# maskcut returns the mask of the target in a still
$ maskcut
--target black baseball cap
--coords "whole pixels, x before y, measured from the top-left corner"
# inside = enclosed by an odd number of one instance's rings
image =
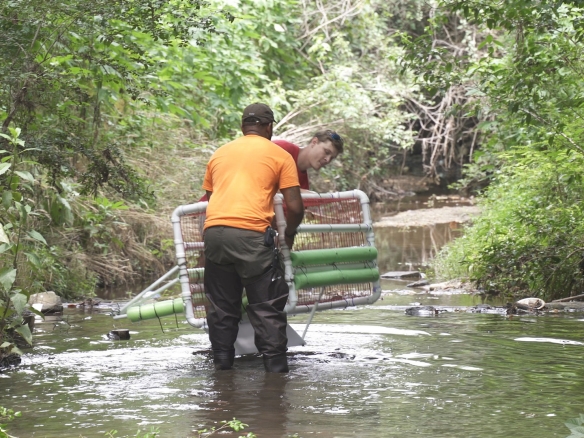
[[[246,107],[243,112],[242,118],[242,122],[251,122],[256,121],[263,124],[274,122],[274,115],[272,111],[268,105],[261,103],[255,103]]]

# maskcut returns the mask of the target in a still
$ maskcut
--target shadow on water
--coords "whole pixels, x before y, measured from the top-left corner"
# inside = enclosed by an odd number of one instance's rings
[[[241,436],[252,430],[259,438],[302,437],[496,437],[566,437],[571,433],[563,423],[584,413],[584,317],[580,314],[555,314],[516,316],[497,314],[470,314],[456,309],[480,303],[480,298],[466,295],[435,295],[408,288],[405,281],[383,281],[384,298],[373,305],[317,313],[305,339],[308,345],[289,349],[290,374],[265,374],[261,358],[254,355],[236,358],[234,370],[221,372],[213,371],[207,334],[171,317],[134,323],[112,319],[107,313],[89,309],[66,308],[63,319],[36,324],[34,349],[26,352],[22,366],[0,372],[0,405],[23,412],[23,416],[9,424],[10,433],[19,437],[103,437],[107,431],[118,430],[117,437],[135,436],[136,431],[158,427],[162,437],[195,437],[197,430],[220,425],[221,421],[236,418],[249,425],[248,429],[228,436]],[[377,230],[381,270],[400,270],[422,266],[457,232],[447,226],[430,229],[410,229],[406,232]],[[430,317],[405,316],[403,307],[416,303],[450,307],[451,311]],[[130,328],[130,341],[112,341],[105,335],[114,328]],[[302,334],[307,315],[290,316],[292,327]]]

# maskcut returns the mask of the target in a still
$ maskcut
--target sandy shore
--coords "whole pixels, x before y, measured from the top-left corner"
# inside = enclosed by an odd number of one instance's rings
[[[448,207],[411,210],[399,213],[393,216],[385,217],[374,223],[374,227],[400,227],[423,226],[448,223],[454,222],[459,223],[467,222],[480,213],[479,207],[475,206],[457,206],[455,207]]]

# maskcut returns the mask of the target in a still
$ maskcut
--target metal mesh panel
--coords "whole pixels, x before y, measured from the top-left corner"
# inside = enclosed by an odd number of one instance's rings
[[[185,252],[186,263],[189,276],[189,284],[192,296],[194,316],[197,318],[206,318],[206,307],[203,282],[203,272],[199,268],[204,268],[203,241],[203,230],[205,218],[205,213],[195,213],[187,215],[181,217],[180,223]]]
[[[361,204],[358,198],[349,199],[304,199],[305,213],[303,224],[359,224],[364,222]],[[371,283],[364,284],[345,284],[326,286],[319,300],[319,296],[321,292],[321,287],[301,289],[297,290],[298,296],[298,306],[311,305],[317,302],[321,303],[345,300],[349,306],[353,298],[371,296],[373,289]],[[361,232],[322,232],[318,233],[301,233],[296,236],[294,244],[294,251],[350,247],[366,245],[365,235]],[[342,269],[344,264],[337,264],[337,268]]]
[[[305,211],[304,224],[358,224],[363,222],[361,205],[358,199],[304,199]],[[325,232],[321,233],[302,233],[297,235],[294,244],[294,251],[313,249],[319,249],[361,246],[365,244],[365,238],[363,233],[359,232],[352,233],[334,232]]]
[[[297,291],[298,295],[298,301],[297,306],[307,305],[311,305],[317,302],[321,303],[345,300],[348,306],[353,305],[352,300],[359,297],[369,297],[372,293],[372,287],[370,282],[365,284],[345,284],[329,286],[325,286],[323,294],[320,296],[320,300],[318,299],[322,288],[318,287],[312,288],[301,289]]]
[[[200,268],[204,268],[203,241],[203,232],[205,213],[195,213],[180,217],[180,222],[190,286],[192,297],[194,316],[198,318],[206,318],[206,302],[203,283],[203,273]],[[304,224],[360,224],[364,222],[360,200],[356,198],[344,199],[304,199],[305,211]],[[344,284],[322,287],[307,288],[298,290],[298,306],[338,301],[345,301],[348,305],[352,305],[352,299],[372,295],[373,288],[371,283],[363,284]],[[294,251],[362,246],[367,245],[364,233],[360,232],[319,232],[317,233],[299,233],[295,238]],[[335,264],[336,268],[343,269],[343,264]]]

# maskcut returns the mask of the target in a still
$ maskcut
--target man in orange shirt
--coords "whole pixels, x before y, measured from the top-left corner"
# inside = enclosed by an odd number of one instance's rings
[[[288,297],[288,288],[278,261],[275,257],[275,246],[267,230],[273,218],[273,197],[279,189],[287,205],[285,240],[288,247],[292,248],[296,229],[302,220],[304,211],[295,164],[290,154],[271,142],[274,118],[271,110],[267,105],[256,103],[245,108],[242,118],[243,136],[219,148],[213,155],[208,163],[203,185],[209,201],[204,229],[205,255],[205,292],[211,304],[207,312],[207,321],[216,370],[231,369],[235,353],[234,347],[241,318],[242,293],[245,286],[248,302],[247,313],[255,332],[255,343],[264,360],[265,369],[269,372],[288,372],[287,357],[286,315],[283,311]]]

